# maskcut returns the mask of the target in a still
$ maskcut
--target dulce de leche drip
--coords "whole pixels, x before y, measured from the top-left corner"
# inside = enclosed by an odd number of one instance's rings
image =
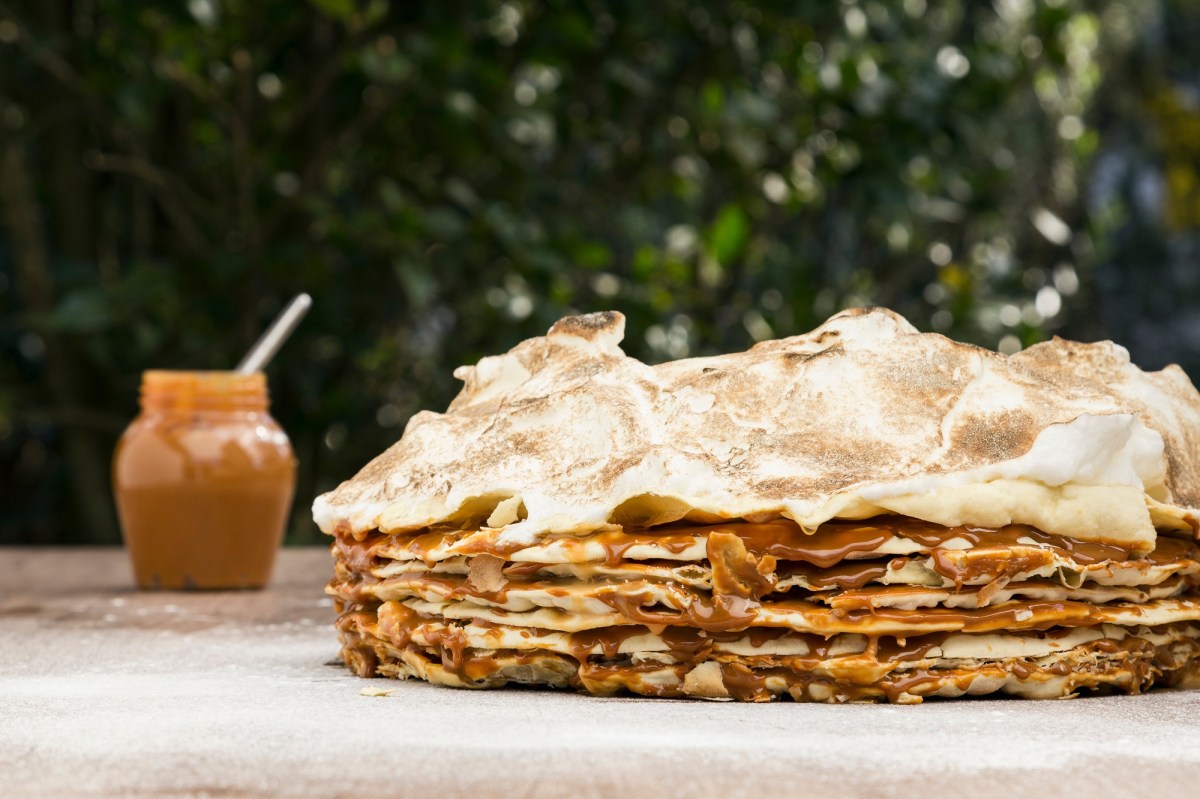
[[[125,541],[132,560],[137,584],[143,588],[183,589],[260,588],[268,582],[293,497],[296,463],[288,438],[269,413],[265,376],[260,373],[147,371],[142,378],[141,413],[124,432],[114,453],[114,488]]]

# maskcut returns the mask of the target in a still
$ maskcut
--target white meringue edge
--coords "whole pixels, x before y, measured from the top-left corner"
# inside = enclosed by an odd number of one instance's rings
[[[968,470],[851,486],[818,505],[801,497],[777,502],[714,495],[688,489],[705,484],[703,469],[688,469],[688,463],[662,454],[636,465],[613,497],[583,506],[567,505],[552,497],[527,492],[520,486],[498,485],[486,496],[504,505],[502,540],[531,543],[543,534],[597,529],[610,524],[613,512],[628,500],[643,497],[727,519],[775,513],[791,518],[810,529],[833,518],[863,518],[880,513],[899,513],[941,524],[991,526],[1025,522],[1043,530],[1080,539],[1122,542],[1144,552],[1154,547],[1156,519],[1175,517],[1163,503],[1166,465],[1162,435],[1146,426],[1136,414],[1082,415],[1069,422],[1047,426],[1023,456]],[[451,492],[410,506],[402,501],[333,505],[326,494],[315,499],[312,515],[320,528],[330,534],[339,523],[348,522],[353,531],[378,527],[387,531],[415,529],[447,519],[467,504],[486,497],[458,496]],[[515,521],[516,506],[524,505],[527,518]],[[662,469],[656,481],[650,473]]]

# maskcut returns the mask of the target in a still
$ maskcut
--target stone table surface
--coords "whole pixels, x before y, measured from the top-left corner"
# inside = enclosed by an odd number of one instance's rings
[[[185,797],[565,797],[972,796],[1200,796],[1200,692],[1159,691],[1143,696],[1037,702],[1012,700],[935,701],[915,706],[752,704],[594,697],[521,689],[479,692],[356,678],[334,663],[337,647],[330,603],[321,590],[332,566],[325,550],[284,550],[271,589],[259,592],[151,593],[134,591],[123,551],[117,549],[0,549],[0,797]],[[396,688],[388,697],[363,696],[363,688]]]

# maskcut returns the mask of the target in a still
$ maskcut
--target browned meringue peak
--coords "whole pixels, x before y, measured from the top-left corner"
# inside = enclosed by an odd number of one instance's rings
[[[313,506],[321,529],[405,531],[443,523],[500,527],[506,541],[530,544],[546,534],[690,520],[792,518],[808,529],[832,518],[863,518],[889,511],[945,525],[997,527],[1016,522],[1080,539],[1119,542],[1144,553],[1153,547],[1156,526],[1184,529],[1196,521],[1200,476],[1193,462],[1200,396],[1177,368],[1149,375],[1129,364],[1126,351],[1115,345],[1046,344],[1012,358],[935,334],[923,334],[886,309],[852,309],[838,314],[810,334],[758,344],[746,352],[648,365],[624,355],[619,346],[625,317],[613,311],[562,319],[547,334],[455,372],[466,385],[444,414],[421,412],[411,419],[401,440]]]
[[[1186,374],[1178,365],[1172,364],[1157,372],[1145,372],[1131,363],[1128,350],[1111,342],[1081,343],[1054,337],[1051,341],[1037,344],[1013,356],[1013,360],[1052,383],[1066,372],[1075,380],[1091,381],[1119,402],[1136,408],[1149,426],[1164,437],[1167,466],[1165,473],[1165,491],[1158,492],[1177,508],[1200,508],[1200,460],[1193,455],[1200,452],[1200,405],[1197,401],[1197,391]],[[1189,526],[1195,527],[1194,515],[1188,521]]]

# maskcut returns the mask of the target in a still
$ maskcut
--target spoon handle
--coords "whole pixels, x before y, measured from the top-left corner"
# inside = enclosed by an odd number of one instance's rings
[[[242,374],[250,374],[261,370],[270,361],[310,308],[312,303],[311,297],[306,293],[301,293],[292,300],[262,335],[238,365],[236,371]]]

